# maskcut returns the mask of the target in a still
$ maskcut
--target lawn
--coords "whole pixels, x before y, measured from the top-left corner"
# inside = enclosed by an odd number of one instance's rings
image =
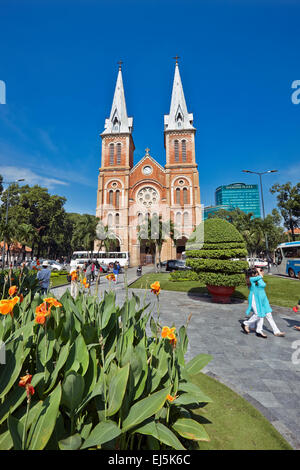
[[[210,397],[213,401],[202,408],[193,411],[199,416],[199,420],[204,426],[211,439],[209,442],[200,442],[198,447],[202,450],[292,450],[292,448],[276,429],[271,425],[263,415],[244,399],[230,389],[214,379],[201,373],[192,380],[201,388],[204,393]]]
[[[300,296],[300,284],[299,280],[274,276],[265,274],[264,279],[267,285],[266,290],[267,295],[271,304],[284,307],[291,308],[298,303]],[[130,288],[139,288],[148,289],[150,288],[150,284],[157,280],[160,282],[161,288],[163,290],[186,292],[197,294],[207,294],[208,292],[205,286],[197,281],[171,281],[169,273],[151,273],[143,276],[132,284],[131,283]],[[233,297],[246,300],[248,296],[248,288],[245,286],[236,287]]]

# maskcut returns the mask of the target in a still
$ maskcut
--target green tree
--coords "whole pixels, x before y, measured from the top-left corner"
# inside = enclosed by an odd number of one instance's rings
[[[277,194],[277,204],[282,216],[284,220],[284,224],[287,229],[291,231],[292,239],[295,240],[295,228],[300,227],[300,183],[297,183],[294,187],[290,181],[282,185],[278,184],[274,184],[269,191],[273,194]]]

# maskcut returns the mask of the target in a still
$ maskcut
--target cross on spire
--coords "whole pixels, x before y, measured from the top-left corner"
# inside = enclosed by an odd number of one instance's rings
[[[177,55],[174,57],[172,58],[175,59],[175,63],[178,64],[178,59],[181,58]]]
[[[146,155],[149,155],[150,148],[147,147],[145,150],[146,151]]]
[[[119,62],[118,60],[119,70],[121,70],[123,62],[120,60]]]

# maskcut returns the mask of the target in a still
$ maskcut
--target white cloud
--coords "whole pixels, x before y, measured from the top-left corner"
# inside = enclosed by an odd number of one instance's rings
[[[50,189],[55,186],[60,185],[67,186],[68,184],[67,182],[54,178],[50,178],[34,172],[27,168],[18,167],[14,166],[0,166],[0,173],[3,177],[4,181],[11,182],[15,181],[18,179],[25,179],[24,184],[33,185],[37,184],[41,186],[45,186]]]

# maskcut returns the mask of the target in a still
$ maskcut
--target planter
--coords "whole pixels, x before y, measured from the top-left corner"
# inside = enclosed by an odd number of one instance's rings
[[[231,295],[232,295],[236,287],[218,286],[206,285],[207,289],[211,295],[212,297],[212,301],[216,303],[230,303],[231,299]]]

